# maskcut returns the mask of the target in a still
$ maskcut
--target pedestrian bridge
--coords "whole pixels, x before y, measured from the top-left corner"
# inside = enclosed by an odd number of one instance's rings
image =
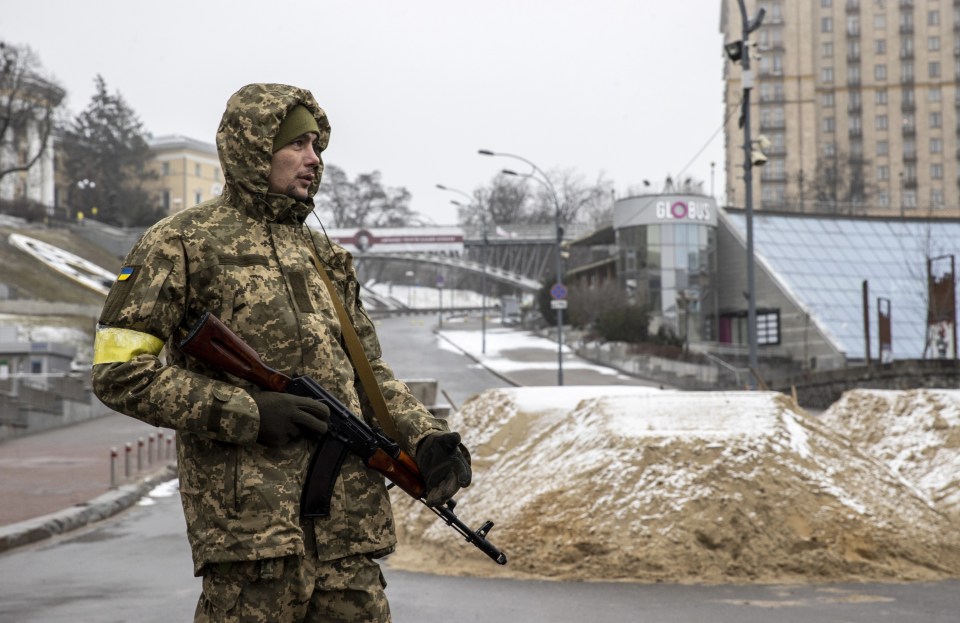
[[[480,275],[486,274],[487,279],[507,285],[524,292],[535,293],[541,289],[542,285],[539,281],[527,276],[495,266],[485,265],[481,263],[455,257],[426,253],[371,253],[355,256],[355,261],[362,262],[384,261],[409,262],[427,264],[446,267]]]

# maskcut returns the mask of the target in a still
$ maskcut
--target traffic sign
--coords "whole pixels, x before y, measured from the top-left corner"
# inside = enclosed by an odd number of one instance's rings
[[[566,287],[561,283],[557,283],[551,287],[550,292],[552,298],[558,300],[566,299],[568,292]]]
[[[550,305],[552,310],[562,310],[567,309],[568,301],[561,299],[552,299]]]

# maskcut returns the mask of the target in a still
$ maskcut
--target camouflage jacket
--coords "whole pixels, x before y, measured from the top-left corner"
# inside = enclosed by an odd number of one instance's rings
[[[95,394],[108,406],[148,423],[177,430],[180,489],[197,574],[208,563],[277,557],[305,551],[298,506],[308,460],[315,443],[302,440],[277,449],[256,444],[260,416],[244,382],[188,358],[176,347],[205,311],[211,311],[258,352],[268,366],[291,375],[307,374],[329,390],[355,413],[367,413],[364,393],[342,346],[340,325],[328,291],[310,258],[314,247],[354,323],[400,433],[399,443],[411,455],[426,433],[446,430],[446,424],[430,415],[383,361],[374,326],[364,310],[350,254],[303,225],[313,203],[267,193],[272,138],[287,110],[300,103],[313,112],[321,130],[320,146],[325,148],[330,132],[325,115],[308,91],[277,85],[249,85],[230,98],[216,137],[226,182],[224,195],[166,218],[148,230],[130,252],[100,316],[93,374]],[[332,559],[352,554],[390,551],[395,545],[393,518],[383,478],[350,455],[336,484],[330,517],[314,520],[320,556]]]

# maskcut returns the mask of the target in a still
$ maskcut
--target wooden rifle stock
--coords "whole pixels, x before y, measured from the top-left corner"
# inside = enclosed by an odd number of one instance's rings
[[[254,384],[263,389],[278,392],[285,392],[291,380],[288,376],[265,365],[257,352],[232,331],[216,316],[206,311],[198,323],[188,335],[178,346],[181,351],[211,366],[215,367]]]
[[[312,457],[301,500],[301,513],[307,517],[328,516],[332,491],[346,452],[352,452],[361,458],[366,466],[380,473],[409,495],[425,504],[426,487],[416,462],[393,440],[374,430],[313,379],[307,376],[290,377],[265,365],[258,353],[210,312],[206,312],[184,340],[178,346],[181,351],[210,366],[217,368],[269,391],[284,392],[317,399],[330,409],[329,431]],[[506,556],[485,538],[494,523],[487,521],[480,529],[473,531],[454,514],[455,501],[451,499],[442,507],[427,506],[467,540],[499,564],[507,564]]]

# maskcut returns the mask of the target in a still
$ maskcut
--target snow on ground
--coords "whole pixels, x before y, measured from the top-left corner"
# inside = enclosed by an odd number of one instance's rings
[[[557,368],[557,342],[538,336],[531,332],[494,325],[486,330],[486,350],[482,348],[483,338],[481,331],[460,330],[458,329],[438,331],[437,345],[442,349],[459,353],[466,353],[486,367],[506,375],[521,370],[553,370]],[[564,360],[564,370],[590,370],[613,377],[624,376],[613,368],[593,364],[573,356],[573,351],[565,343],[562,349]],[[520,351],[536,352],[536,357],[526,357],[523,362],[513,358],[510,353]],[[446,326],[456,326],[457,319],[444,320]]]
[[[460,517],[475,527],[488,518],[497,524],[489,536],[511,559],[502,569],[466,544],[425,508],[397,495],[395,501],[401,549],[390,561],[398,567],[429,570],[439,565],[466,573],[588,580],[679,581],[714,582],[891,579],[932,579],[960,574],[960,543],[949,521],[909,484],[779,394],[768,392],[676,392],[637,387],[517,388],[490,390],[469,401],[449,419],[472,452],[476,477],[473,485],[458,496]]]
[[[914,484],[944,512],[953,516],[954,520],[960,521],[960,390],[946,389],[919,389],[910,391],[858,390],[847,392],[822,415],[823,422],[847,436],[863,451],[881,461],[892,470]]]
[[[449,421],[471,450],[476,476],[473,485],[459,495],[458,515],[475,528],[488,518],[497,524],[489,538],[511,558],[506,568],[499,567],[472,548],[424,508],[398,495],[395,500],[401,547],[390,563],[403,568],[429,570],[440,565],[463,573],[563,579],[704,582],[928,579],[960,576],[960,539],[949,518],[936,510],[934,490],[956,493],[957,456],[940,452],[924,482],[916,470],[904,470],[911,453],[898,450],[890,468],[856,446],[829,417],[813,418],[781,394],[762,392],[683,392],[611,385],[607,386],[529,387],[489,390],[467,402]],[[530,334],[493,327],[487,331],[486,353],[482,353],[479,331],[443,330],[437,343],[466,353],[500,373],[554,364],[549,356],[532,363],[519,363],[509,355],[521,349],[556,353],[556,343]],[[938,418],[928,414],[928,430],[948,430],[957,437],[957,408],[952,402]],[[928,458],[930,445],[913,438],[902,443]],[[564,366],[587,365],[569,358]],[[916,430],[912,422],[900,428]]]

